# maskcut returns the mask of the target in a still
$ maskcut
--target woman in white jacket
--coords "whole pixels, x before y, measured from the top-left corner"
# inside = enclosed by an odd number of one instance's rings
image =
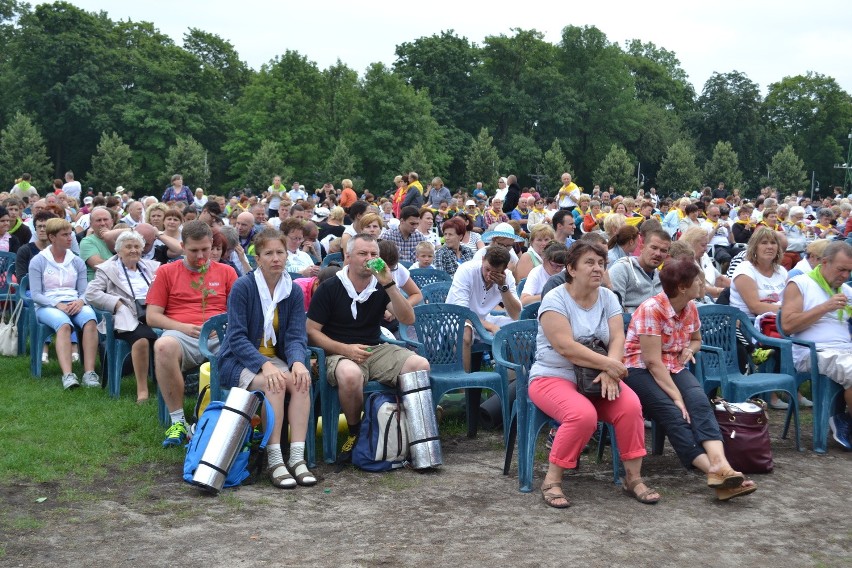
[[[71,334],[73,326],[78,329],[82,338],[83,364],[83,385],[89,387],[101,387],[101,380],[94,370],[97,354],[98,338],[95,313],[83,300],[87,284],[86,264],[70,250],[74,234],[71,224],[63,219],[48,219],[46,231],[50,245],[33,258],[29,267],[29,285],[33,301],[36,306],[36,316],[39,323],[49,326],[56,332],[55,350],[63,374],[62,382],[65,389],[79,386],[79,380],[72,371],[71,346]]]

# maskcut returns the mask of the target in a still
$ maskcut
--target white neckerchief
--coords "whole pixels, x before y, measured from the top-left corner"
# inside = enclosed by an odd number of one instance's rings
[[[274,313],[278,303],[284,299],[288,298],[291,292],[292,286],[292,280],[287,272],[283,272],[274,289],[273,295],[270,295],[269,289],[261,269],[259,268],[254,271],[254,276],[261,302],[264,320],[263,329],[263,337],[261,345],[271,345],[275,346],[277,342],[277,338],[273,327]]]
[[[348,295],[352,300],[351,307],[351,311],[353,319],[357,319],[357,304],[366,302],[372,293],[376,291],[376,286],[377,280],[375,276],[371,276],[370,281],[366,287],[360,294],[356,292],[353,284],[348,276],[348,265],[336,273],[337,278],[341,281]]]

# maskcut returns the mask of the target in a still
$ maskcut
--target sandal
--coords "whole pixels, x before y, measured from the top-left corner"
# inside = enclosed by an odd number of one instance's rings
[[[626,495],[644,504],[655,504],[661,500],[659,496],[655,498],[650,498],[647,496],[658,492],[653,489],[649,488],[638,494],[634,491],[637,485],[645,483],[644,479],[640,477],[635,479],[628,484],[625,478],[621,478],[622,488],[622,492]]]
[[[294,477],[298,485],[303,486],[311,486],[316,485],[317,480],[313,473],[308,468],[305,460],[300,460],[288,467],[288,468]]]
[[[273,486],[282,489],[292,489],[296,488],[297,484],[296,480],[293,478],[285,464],[282,462],[269,467],[268,467],[266,472]]]
[[[748,495],[755,492],[757,490],[757,486],[753,481],[748,485],[743,485],[733,488],[715,488],[716,498],[721,501],[726,501],[741,496]]]
[[[554,483],[544,484],[541,487],[541,491],[544,502],[550,507],[558,509],[564,509],[570,507],[571,503],[567,498],[562,491],[562,486],[561,482],[552,482]],[[560,492],[558,493],[550,491],[550,489],[559,488]],[[556,504],[555,502],[561,499],[565,502],[561,504]]]
[[[707,486],[716,489],[730,489],[740,487],[745,480],[745,476],[740,472],[738,472],[729,467],[728,469],[722,472],[710,473],[707,474]]]

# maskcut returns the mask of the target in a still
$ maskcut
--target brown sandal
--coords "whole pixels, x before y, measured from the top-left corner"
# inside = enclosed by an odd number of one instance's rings
[[[308,468],[305,460],[299,460],[292,465],[287,467],[295,478],[298,485],[303,486],[311,486],[316,485],[317,481],[316,477]]]
[[[554,483],[544,484],[541,487],[541,491],[544,502],[550,507],[558,509],[564,509],[570,507],[571,503],[564,494],[561,482],[552,482]],[[559,488],[560,490],[559,494],[549,491],[555,488]],[[555,502],[560,499],[564,500],[565,504],[556,504]]]
[[[273,486],[282,489],[295,489],[297,486],[297,482],[290,473],[286,465],[282,462],[281,462],[267,468],[266,472]]]
[[[729,467],[727,470],[719,472],[707,474],[707,486],[716,489],[730,489],[740,487],[745,480],[745,476],[741,473],[736,471]]]
[[[626,495],[644,504],[655,504],[660,501],[660,497],[654,498],[649,498],[647,496],[658,492],[650,487],[641,493],[637,494],[635,491],[636,486],[646,483],[641,477],[634,480],[628,484],[625,478],[621,478],[622,488],[622,492]]]
[[[742,485],[732,488],[715,488],[716,498],[721,501],[726,501],[741,496],[748,495],[755,492],[757,489],[757,484],[752,482],[750,485]]]

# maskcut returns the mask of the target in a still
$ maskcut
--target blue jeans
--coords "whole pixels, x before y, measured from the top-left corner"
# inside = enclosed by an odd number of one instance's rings
[[[54,307],[48,307],[38,308],[36,312],[37,319],[39,323],[44,324],[50,327],[56,332],[64,325],[69,325],[75,328],[82,330],[85,325],[90,321],[97,321],[95,312],[90,306],[86,305],[75,315],[70,317],[60,310]]]

